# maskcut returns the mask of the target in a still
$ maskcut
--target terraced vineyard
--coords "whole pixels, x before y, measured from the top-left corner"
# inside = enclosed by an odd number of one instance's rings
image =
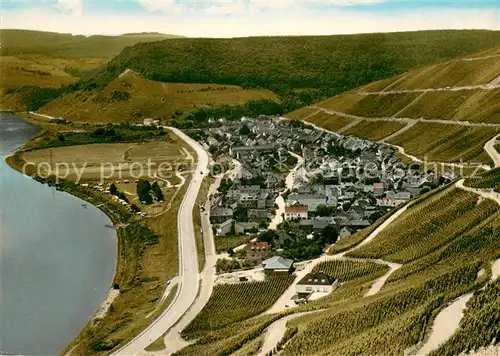
[[[320,111],[315,114],[309,117],[307,121],[331,131],[337,131],[341,129],[347,125],[353,122],[354,120]],[[316,110],[318,109],[313,109]]]
[[[459,190],[454,188],[450,188],[427,201],[410,208],[399,218],[383,231],[371,242],[348,254],[352,257],[365,258],[382,258],[386,260],[401,263],[406,263],[424,256],[442,246],[456,237],[470,230],[498,211],[498,205],[490,200],[486,200],[479,203],[477,195]]]
[[[362,354],[367,355],[401,355],[406,348],[418,342],[420,336],[426,325],[424,321],[432,312],[436,308],[443,303],[442,293],[448,293],[453,290],[471,286],[475,281],[477,271],[475,265],[468,265],[451,272],[447,271],[430,280],[421,280],[418,284],[398,290],[397,292],[384,294],[375,299],[366,298],[336,306],[320,313],[298,318],[290,322],[288,328],[299,327],[299,332],[284,349],[283,355],[309,355],[313,354],[344,355]]]
[[[426,159],[431,162],[457,162],[461,160],[474,163],[489,163],[490,159],[484,151],[483,145],[498,132],[498,129],[489,127],[469,127],[458,125],[431,123],[418,123],[410,129],[390,140],[389,143],[403,147],[407,153]]]
[[[316,104],[323,108],[363,117],[388,117],[394,115],[403,109],[418,97],[421,93],[406,93],[391,95],[364,95],[353,92],[349,92]]]
[[[212,294],[207,304],[188,327],[183,332],[183,336],[191,339],[199,336],[206,332],[219,329],[232,323],[247,319],[261,313],[270,307],[287,288],[293,282],[294,277],[290,275],[269,276],[264,282],[253,282],[234,284],[220,284],[215,286]]]
[[[389,88],[392,90],[418,89],[425,88],[442,88],[450,86],[461,86],[487,84],[498,76],[500,72],[500,62],[498,57],[491,57],[473,61],[462,61],[458,60],[445,62],[410,71],[399,81]]]
[[[343,132],[342,134],[347,135],[352,134],[358,137],[369,140],[374,141],[378,141],[398,131],[407,125],[404,123],[393,121],[363,121]]]
[[[500,280],[489,285],[483,290],[478,291],[470,300],[466,309],[459,330],[451,338],[447,343],[430,354],[430,356],[451,356],[459,354],[464,348],[473,349],[478,349],[481,347],[497,340],[500,333],[500,317],[499,313],[500,299]]]
[[[498,192],[500,189],[500,168],[496,168],[489,171],[482,173],[478,175],[467,178],[464,182],[464,185],[468,187],[475,188],[484,189],[491,188]]]
[[[323,262],[314,267],[312,271],[313,273],[321,272],[341,282],[343,282],[363,277],[367,275],[373,275],[379,276],[384,274],[389,270],[388,266],[380,264],[374,262],[362,261],[361,262],[340,260],[333,260],[329,261]]]

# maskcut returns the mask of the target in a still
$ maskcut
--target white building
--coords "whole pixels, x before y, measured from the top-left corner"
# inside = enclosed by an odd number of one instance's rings
[[[308,215],[308,207],[304,205],[291,205],[285,207],[285,219],[288,220],[299,218],[302,219],[307,219]]]
[[[335,280],[323,273],[319,272],[320,273],[309,273],[300,280],[296,285],[296,292],[299,296],[304,295],[309,295],[316,292],[321,293],[331,293],[338,285],[338,280]]]

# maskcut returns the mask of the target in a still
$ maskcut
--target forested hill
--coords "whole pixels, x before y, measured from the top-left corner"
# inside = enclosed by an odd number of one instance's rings
[[[260,87],[269,88],[284,97],[290,96],[290,91],[301,88],[300,93],[293,93],[294,100],[300,100],[304,105],[323,96],[328,96],[423,65],[466,55],[500,43],[500,33],[491,31],[479,31],[462,30],[458,31],[430,31],[378,34],[287,37],[260,37],[225,39],[177,39],[148,43],[142,43],[126,48],[106,66],[84,79],[84,87],[102,87],[127,68],[133,69],[146,78],[159,81],[178,82],[233,84],[248,87]],[[314,90],[302,90],[307,87]]]
[[[79,58],[83,57],[96,58],[110,58],[119,54],[122,49],[127,46],[132,46],[141,42],[157,41],[172,38],[179,38],[180,36],[156,33],[133,33],[116,36],[110,36],[96,35],[87,37],[82,35],[77,35],[38,31],[7,29],[5,30],[0,30],[0,40],[2,44],[0,51],[0,55],[5,56],[16,56],[25,54],[46,55],[61,58]]]

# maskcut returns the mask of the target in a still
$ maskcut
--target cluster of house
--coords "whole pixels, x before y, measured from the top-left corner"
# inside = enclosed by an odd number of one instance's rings
[[[236,121],[218,120],[211,128],[197,133],[196,139],[206,147],[217,161],[237,160],[241,164],[238,174],[227,191],[214,197],[210,215],[215,233],[219,236],[255,233],[266,229],[268,223],[277,212],[276,198],[281,194],[285,201],[285,208],[282,212],[284,220],[297,220],[301,228],[318,232],[329,226],[335,227],[340,239],[348,237],[356,231],[365,228],[390,209],[406,202],[440,179],[435,173],[416,170],[406,171],[392,148],[384,144],[322,131],[293,121],[270,118],[243,119]],[[260,260],[272,254],[271,246],[260,246],[248,245],[247,259],[254,261]],[[299,168],[290,173],[290,169],[297,161],[289,157],[302,156],[303,162]]]

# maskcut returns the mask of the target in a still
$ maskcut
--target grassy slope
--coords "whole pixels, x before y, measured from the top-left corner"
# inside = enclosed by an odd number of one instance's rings
[[[96,122],[118,122],[141,121],[143,117],[162,117],[167,118],[174,114],[187,111],[206,106],[215,106],[223,104],[230,105],[241,104],[249,100],[270,99],[278,98],[271,91],[262,89],[245,90],[240,87],[228,85],[204,84],[188,84],[162,83],[144,79],[135,73],[131,72],[112,81],[101,91],[78,91],[63,95],[41,108],[40,112],[63,117],[73,121]],[[117,92],[126,93],[127,97],[119,101],[112,98]]]
[[[138,43],[162,40],[169,38],[177,38],[177,36],[150,33],[115,36],[74,36],[70,34],[22,30],[0,30],[0,41],[2,45],[0,49],[0,104],[0,108],[18,111],[26,109],[23,100],[27,95],[21,92],[13,93],[11,92],[23,86],[35,86],[45,88],[59,88],[77,82],[82,74],[95,69],[105,64],[107,60],[116,55],[124,48]]]

